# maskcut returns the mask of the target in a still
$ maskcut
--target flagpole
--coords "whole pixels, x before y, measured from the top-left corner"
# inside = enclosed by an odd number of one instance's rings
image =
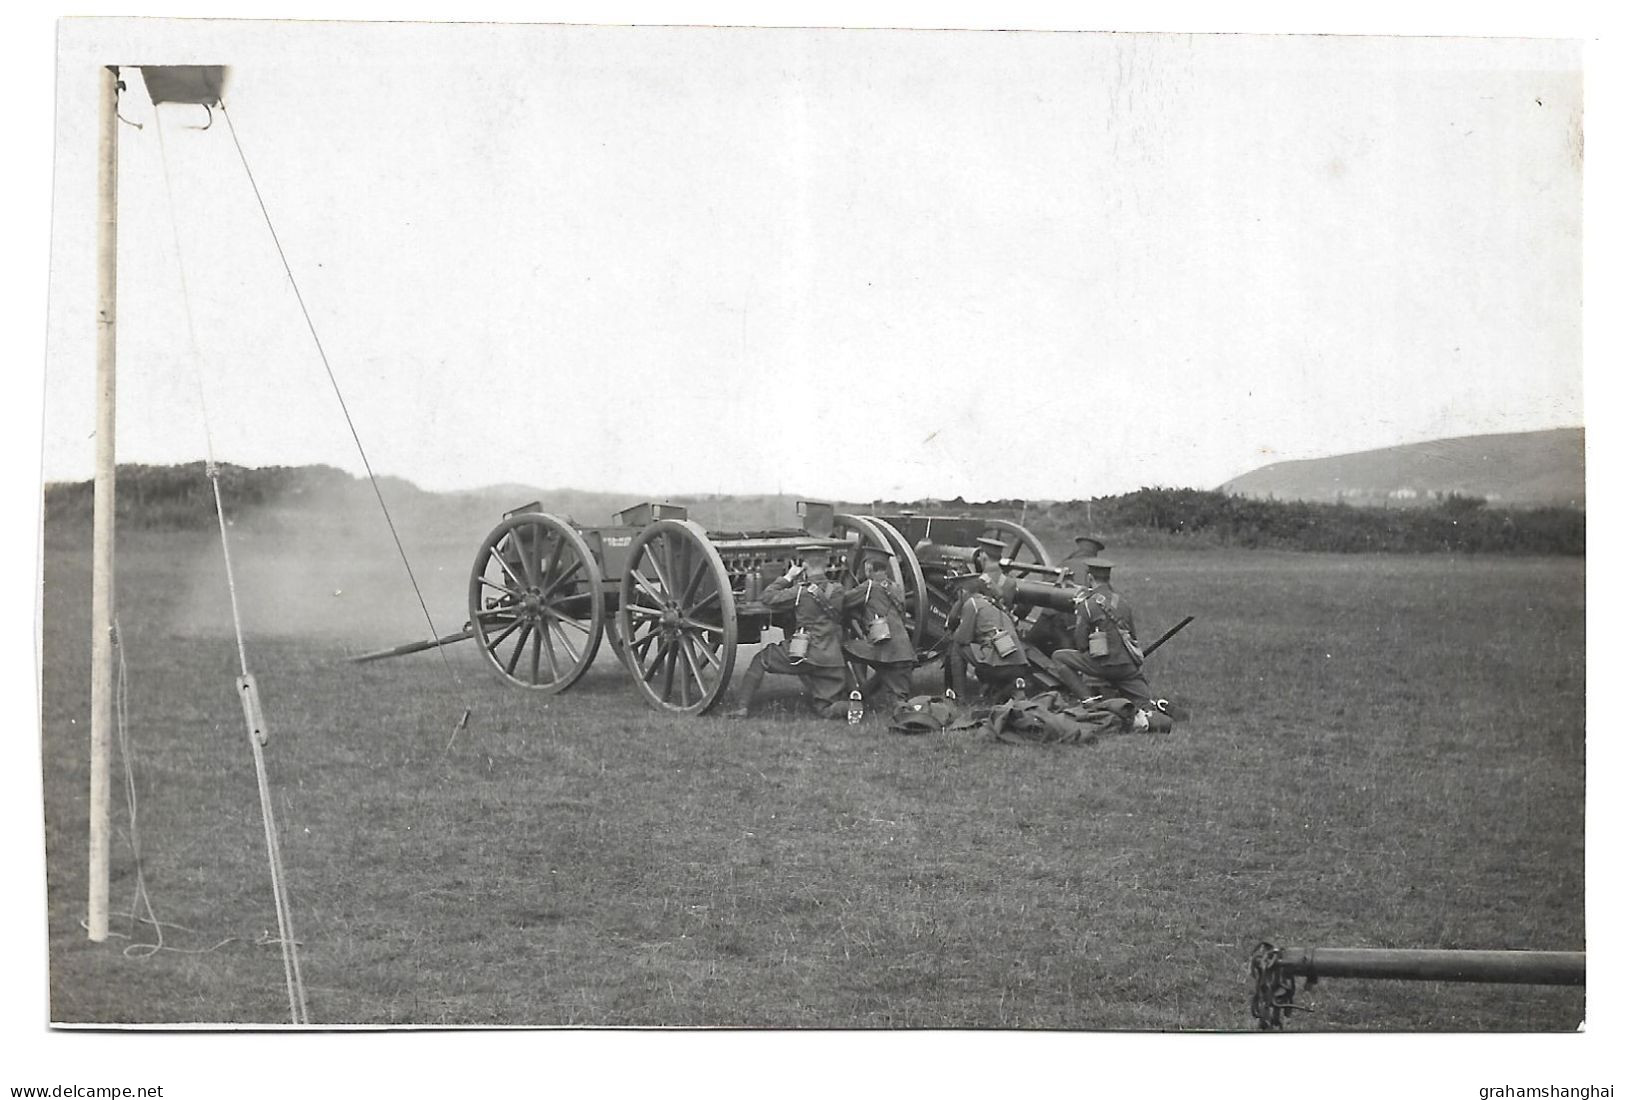
[[[103,66],[100,75],[98,183],[96,394],[96,460],[93,515],[91,702],[88,901],[87,923],[90,940],[100,942],[108,937],[110,744],[114,715],[113,647],[114,614],[115,390],[117,255],[117,116],[119,83],[117,67]]]

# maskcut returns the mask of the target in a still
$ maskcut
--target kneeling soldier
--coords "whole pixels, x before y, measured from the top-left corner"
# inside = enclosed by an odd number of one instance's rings
[[[903,616],[905,597],[901,588],[889,575],[890,550],[867,545],[863,549],[862,580],[846,594],[845,611],[858,617],[861,635],[845,644],[846,655],[858,664],[872,667],[873,673],[863,687],[864,699],[872,702],[871,710],[885,717],[911,696],[915,652]]]
[[[1074,636],[1075,649],[1058,649],[1052,656],[1065,687],[1082,699],[1101,694],[1128,698],[1142,708],[1151,703],[1151,690],[1141,668],[1144,659],[1136,639],[1132,608],[1110,585],[1111,561],[1093,557],[1087,561],[1083,595],[1078,599]]]
[[[831,551],[824,545],[799,547],[801,564],[792,565],[783,576],[772,581],[762,592],[761,602],[771,609],[795,607],[796,630],[788,642],[769,644],[758,651],[744,675],[733,717],[747,717],[752,700],[766,673],[799,676],[807,692],[813,696],[822,717],[846,718],[846,667],[841,645],[841,618],[846,589],[826,575]]]
[[[1029,673],[1029,666],[1013,620],[1003,608],[987,594],[984,578],[976,573],[953,579],[961,588],[962,597],[957,607],[958,621],[947,655],[948,671],[953,689],[962,699],[968,698],[966,665],[974,667],[978,680],[991,698],[1001,698],[1008,695],[1016,680]]]

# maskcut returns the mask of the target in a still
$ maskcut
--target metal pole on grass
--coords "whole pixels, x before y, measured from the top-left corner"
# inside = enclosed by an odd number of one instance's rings
[[[1285,973],[1310,979],[1345,978],[1552,985],[1584,985],[1586,980],[1586,952],[1522,950],[1454,950],[1286,947],[1281,949],[1278,964]]]
[[[97,389],[96,452],[93,517],[91,712],[88,903],[87,920],[89,939],[100,943],[108,936],[110,744],[114,713],[113,651],[114,608],[115,390],[117,255],[117,145],[118,69],[107,65],[100,71],[97,269],[98,304],[96,385]]]

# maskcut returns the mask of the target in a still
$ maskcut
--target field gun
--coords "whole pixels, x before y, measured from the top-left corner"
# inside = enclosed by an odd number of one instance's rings
[[[678,504],[644,502],[620,511],[609,526],[588,527],[544,511],[539,501],[509,511],[481,542],[468,580],[468,624],[459,633],[355,656],[353,662],[377,661],[472,639],[495,674],[511,687],[547,694],[567,692],[592,664],[605,638],[647,702],[656,709],[685,714],[704,713],[717,703],[730,678],[738,645],[774,627],[794,629],[794,608],[770,609],[760,601],[764,588],[797,561],[799,548],[815,544],[831,549],[831,574],[854,584],[863,545],[890,549],[885,532],[865,519],[836,513],[829,503],[805,500],[796,504],[800,527],[749,531],[707,531]],[[888,558],[895,581],[906,583],[897,559]]]
[[[1003,547],[1001,558],[1006,571],[1016,577],[1046,578],[1059,584],[1068,581],[1072,571],[1058,565],[1039,539],[1023,525],[1002,518],[973,515],[934,515],[903,511],[895,514],[858,517],[880,532],[898,562],[912,623],[915,627],[914,643],[922,661],[940,655],[951,632],[950,616],[958,600],[951,578],[973,570],[979,539],[996,539]]]

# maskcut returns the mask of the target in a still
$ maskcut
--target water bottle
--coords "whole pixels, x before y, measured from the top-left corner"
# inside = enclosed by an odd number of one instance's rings
[[[849,695],[847,710],[847,720],[850,725],[857,725],[861,720],[864,713],[864,707],[861,692],[854,689]]]

